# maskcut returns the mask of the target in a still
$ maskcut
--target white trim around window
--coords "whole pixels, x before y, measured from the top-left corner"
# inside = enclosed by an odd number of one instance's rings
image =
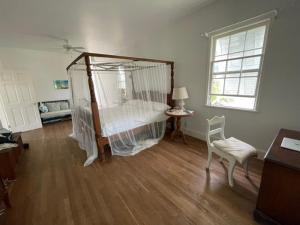
[[[261,81],[263,61],[265,53],[266,45],[269,29],[271,19],[263,19],[263,20],[229,30],[225,32],[223,28],[221,33],[215,33],[210,37],[211,41],[210,52],[209,74],[206,105],[212,107],[235,109],[250,111],[257,111],[258,100],[259,96],[259,89]]]

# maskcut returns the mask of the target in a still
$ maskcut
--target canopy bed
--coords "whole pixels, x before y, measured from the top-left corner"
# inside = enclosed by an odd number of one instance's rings
[[[164,112],[173,105],[172,98],[172,93],[174,85],[174,62],[161,60],[121,56],[91,53],[83,53],[67,67],[72,93],[72,114],[73,132],[71,136],[79,142],[79,146],[87,152],[87,159],[84,166],[90,165],[97,158],[99,153],[100,160],[105,160],[104,146],[109,144],[112,155],[123,155],[121,156],[133,155],[158,143],[165,133],[167,117]]]

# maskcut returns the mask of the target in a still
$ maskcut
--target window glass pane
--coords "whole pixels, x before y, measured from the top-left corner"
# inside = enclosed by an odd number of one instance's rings
[[[216,74],[218,75],[213,75],[212,78],[225,78],[225,74]]]
[[[230,40],[229,53],[231,53],[240,52],[244,50],[245,37],[246,33],[247,32],[239,32],[241,33],[234,34],[230,36]]]
[[[226,66],[226,61],[221,61],[223,62],[217,62],[213,63],[213,73],[224,72],[225,72]]]
[[[229,54],[228,57],[229,59],[243,57],[243,52],[241,52],[237,53]]]
[[[227,37],[223,37],[216,40],[215,49],[215,56],[223,55],[228,54],[229,37],[228,35]]]
[[[262,54],[262,49],[256,49],[254,50],[245,51],[244,53],[244,56],[249,56]]]
[[[258,76],[258,72],[248,72],[246,73],[242,73],[241,76],[244,77],[254,76]]]
[[[245,77],[240,79],[240,84],[239,95],[248,95],[252,96],[255,95],[256,86],[257,82],[257,77]]]
[[[229,107],[242,109],[246,109],[253,110],[254,108],[255,102],[255,98],[242,97],[238,97],[220,96],[210,96],[211,105],[214,106],[225,107]]]
[[[231,74],[226,74],[226,78],[235,78],[240,76],[240,73],[229,73]]]
[[[260,61],[261,57],[259,56],[256,57],[246,58],[243,59],[243,63],[242,70],[258,69],[259,69],[260,65]]]
[[[227,71],[240,71],[241,69],[241,65],[242,59],[238,59],[234,60],[229,60],[227,64]]]
[[[257,48],[261,48],[263,47],[265,31],[266,30],[266,26],[262,26],[260,27],[259,27],[249,30],[247,33],[245,46],[245,50],[249,50]]]
[[[214,79],[212,80],[211,89],[211,94],[223,94],[223,91],[224,79]]]
[[[225,85],[224,94],[227,94],[236,95],[238,91],[239,82],[239,78],[227,78],[225,81]]]
[[[220,56],[217,56],[215,57],[215,61],[224,60],[226,60],[228,56],[229,55],[224,55]]]

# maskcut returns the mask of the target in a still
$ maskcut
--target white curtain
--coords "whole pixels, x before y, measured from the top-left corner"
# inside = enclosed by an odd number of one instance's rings
[[[87,75],[85,68],[81,68],[75,65],[69,70],[69,77],[71,85],[72,99],[72,118],[73,132],[70,136],[78,141],[79,146],[81,149],[86,151],[87,158],[83,166],[89,166],[98,156],[98,151],[95,138],[95,133],[93,125],[93,120],[91,110],[91,103]]]
[[[95,92],[99,110],[101,125],[102,136],[107,137],[111,148],[112,154],[124,156],[133,155],[158,143],[164,135],[167,117],[163,112],[169,107],[167,104],[167,94],[170,93],[170,73],[169,68],[166,64],[143,62],[97,63],[94,60],[92,68],[92,75]],[[87,85],[87,77],[86,73],[81,75],[86,78],[78,78],[79,73],[74,68],[71,73],[72,89],[74,102],[73,113],[73,134],[79,142],[80,146],[87,151],[88,159],[84,165],[89,165],[97,156],[97,151],[94,134],[90,104],[89,92],[83,86]]]

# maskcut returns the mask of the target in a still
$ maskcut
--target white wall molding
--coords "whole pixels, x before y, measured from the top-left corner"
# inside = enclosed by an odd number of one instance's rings
[[[272,20],[278,16],[278,10],[274,9],[274,10],[269,11],[261,14],[254,17],[250,18],[244,20],[227,26],[223,27],[207,32],[201,34],[201,36],[209,37],[213,36],[217,34],[222,34],[226,33],[230,30],[240,29],[242,27],[249,26],[250,24],[254,25],[253,24],[261,23],[263,21],[268,21]]]
[[[197,139],[199,139],[206,142],[206,134],[203,133],[197,130],[192,129],[188,128],[183,128],[183,132],[188,135]]]

